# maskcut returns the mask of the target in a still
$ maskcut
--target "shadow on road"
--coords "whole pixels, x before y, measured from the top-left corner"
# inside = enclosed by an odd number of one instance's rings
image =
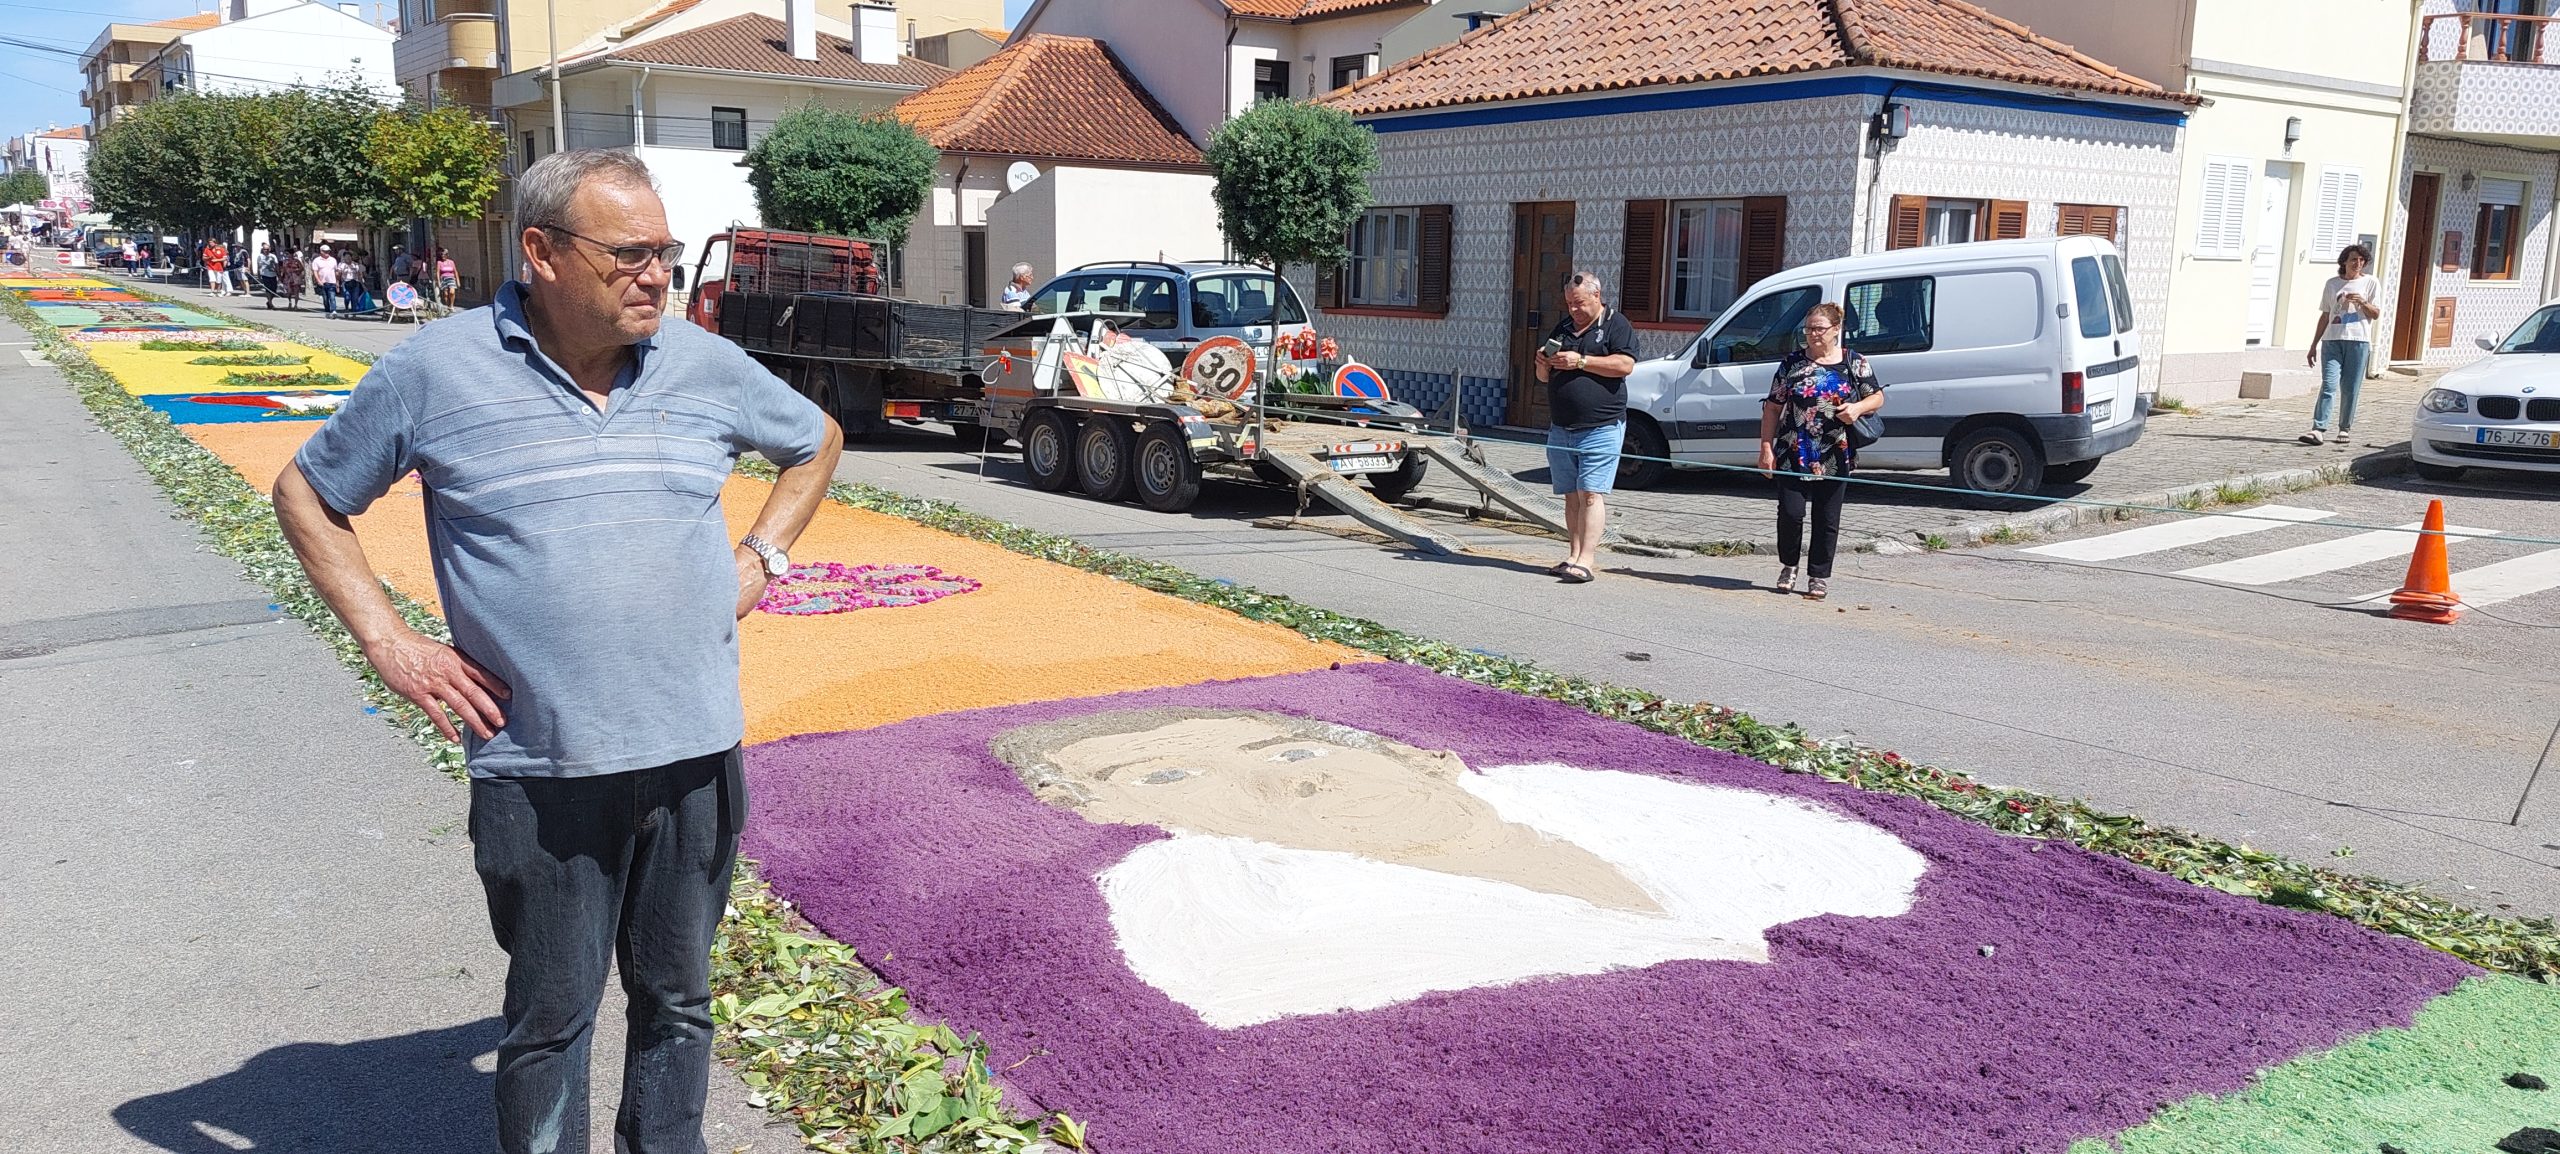
[[[341,1152],[396,1150],[409,1154],[481,1154],[495,1133],[492,1076],[474,1068],[474,1058],[495,1049],[503,1026],[493,1017],[457,1026],[344,1044],[290,1043],[256,1054],[235,1071],[182,1088],[127,1101],[112,1112],[125,1131],[173,1154],[230,1154],[235,1150]]]

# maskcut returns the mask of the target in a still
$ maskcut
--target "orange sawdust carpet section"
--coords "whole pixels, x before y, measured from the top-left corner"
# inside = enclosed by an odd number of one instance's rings
[[[983,589],[923,605],[812,616],[751,615],[740,627],[748,743],[795,735],[863,728],[939,713],[1310,670],[1376,659],[1372,654],[1308,640],[1288,630],[893,518],[829,501],[793,550],[794,559],[862,564],[926,564],[983,581]],[[374,567],[397,589],[431,607],[436,604],[418,484],[412,477],[355,521]],[[210,424],[182,428],[263,492],[317,424]],[[733,537],[745,533],[770,488],[764,481],[734,476],[722,499]]]

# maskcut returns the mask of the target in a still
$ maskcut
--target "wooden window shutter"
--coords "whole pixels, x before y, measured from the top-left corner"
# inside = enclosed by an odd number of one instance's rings
[[[2027,234],[2028,206],[2026,202],[1995,200],[1988,202],[1988,210],[1983,219],[1982,240],[2023,239]]]
[[[1926,229],[1927,198],[1922,196],[1895,195],[1891,201],[1887,248],[1892,249],[1919,247],[1925,243]]]
[[[1450,310],[1452,206],[1443,204],[1419,206],[1416,245],[1416,307],[1424,312],[1445,316]]]
[[[1624,223],[1620,299],[1621,312],[1631,321],[1653,322],[1661,320],[1664,270],[1663,266],[1664,238],[1667,202],[1659,199],[1626,201]]]
[[[1745,291],[1761,280],[1782,270],[1785,264],[1785,238],[1788,201],[1784,196],[1746,197],[1743,202],[1743,226],[1737,291]]]
[[[2061,204],[2057,206],[2057,220],[2056,235],[2061,236],[2083,235],[2090,232],[2090,207],[2081,205]]]
[[[2117,206],[2087,206],[2086,233],[2113,242],[2120,236],[2119,226],[2123,209]]]

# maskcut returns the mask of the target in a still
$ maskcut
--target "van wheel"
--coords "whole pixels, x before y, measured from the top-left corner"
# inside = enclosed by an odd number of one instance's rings
[[[2425,462],[2413,462],[2413,467],[2418,476],[2424,480],[2440,482],[2459,481],[2467,472],[2466,467],[2437,465]]]
[[[2045,467],[2040,449],[2027,434],[2005,426],[1985,426],[1970,433],[1956,443],[1950,455],[1950,469],[1955,481],[1963,488],[1996,495],[2028,495],[2037,492],[2044,483]],[[1991,507],[2007,507],[2014,502],[2000,501]]]
[[[1637,490],[1654,488],[1667,477],[1671,468],[1667,461],[1669,450],[1666,436],[1656,422],[1644,414],[1629,414],[1623,452],[1614,484],[1617,488]]]
[[[2092,458],[2087,460],[2047,465],[2044,471],[2045,484],[2073,484],[2084,480],[2094,472],[2102,458]]]
[[[1075,473],[1078,485],[1089,496],[1107,502],[1126,500],[1134,488],[1133,463],[1135,438],[1125,418],[1101,414],[1087,420],[1076,441]]]
[[[1043,410],[1033,414],[1025,423],[1021,436],[1025,469],[1032,486],[1042,491],[1057,492],[1065,490],[1073,479],[1072,459],[1074,440],[1068,420],[1055,410]]]
[[[1152,510],[1171,513],[1185,512],[1193,506],[1200,491],[1202,472],[1188,445],[1176,427],[1167,423],[1158,422],[1150,424],[1136,442],[1132,472],[1135,490],[1142,503]]]

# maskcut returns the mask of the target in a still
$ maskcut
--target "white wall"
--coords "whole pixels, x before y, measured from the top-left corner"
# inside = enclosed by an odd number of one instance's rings
[[[390,98],[398,97],[392,50],[394,34],[321,3],[292,3],[268,12],[181,36],[169,51],[186,55],[184,68],[197,91],[262,91],[297,85],[316,85],[353,70],[372,88]]]
[[[1467,22],[1458,15],[1464,12],[1481,12],[1496,16],[1514,12],[1527,5],[1528,0],[1467,0],[1463,3],[1435,0],[1432,6],[1419,12],[1401,13],[1403,20],[1383,36],[1382,67],[1393,65],[1429,49],[1457,39],[1467,31]]]
[[[913,224],[905,257],[905,280],[896,295],[934,303],[966,303],[965,249],[967,232],[982,229],[987,233],[985,299],[992,305],[1015,262],[1030,262],[1037,282],[1080,264],[1105,261],[1217,259],[1224,251],[1208,175],[1054,165],[1019,192],[1003,192],[1004,160],[946,157],[935,187]]]
[[[1218,0],[1048,0],[1014,33],[1017,39],[1032,32],[1095,38],[1107,42],[1135,78],[1165,107],[1195,142],[1203,144],[1225,117],[1229,98],[1229,76],[1219,63],[1226,58],[1227,19]],[[1254,26],[1250,21],[1240,26],[1239,37]]]
[[[1206,174],[1169,173],[1103,168],[1059,167],[1043,179],[1056,181],[1057,263],[1060,268],[1107,260],[1189,260],[1221,258],[1226,248],[1212,196],[1214,180]]]
[[[687,267],[703,252],[706,238],[735,224],[753,226],[761,223],[744,169],[735,167],[736,154],[703,150],[645,147],[635,150],[657,180],[672,235],[687,245]]]

